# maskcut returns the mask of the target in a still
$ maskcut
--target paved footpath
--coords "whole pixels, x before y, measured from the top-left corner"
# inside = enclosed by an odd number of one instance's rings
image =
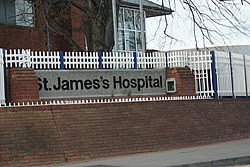
[[[124,156],[113,157],[105,159],[91,161],[87,162],[83,162],[57,165],[63,167],[171,167],[195,167],[234,166],[249,166],[250,162],[250,139],[246,139],[242,140],[239,140],[210,145],[195,147],[174,150],[159,152],[148,153],[128,155]],[[242,165],[236,165],[240,163]]]

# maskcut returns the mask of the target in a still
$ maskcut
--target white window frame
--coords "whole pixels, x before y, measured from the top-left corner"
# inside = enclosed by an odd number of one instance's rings
[[[118,40],[118,51],[127,51],[131,52],[135,51],[140,52],[143,50],[142,47],[142,43],[138,44],[137,39],[142,37],[141,36],[141,28],[139,25],[139,29],[136,29],[136,16],[135,14],[137,11],[139,16],[140,11],[135,9],[125,8],[121,7],[119,10],[119,14],[122,12],[122,22],[121,24],[120,16],[121,15],[119,15],[118,20],[118,34],[117,32]],[[134,27],[131,29],[126,28],[125,24],[126,24],[125,20],[125,16],[124,11],[127,10],[133,11],[133,22]],[[131,33],[129,32],[133,32],[134,34],[134,40],[133,40],[135,44],[135,50],[129,50],[129,46],[127,46],[127,42],[126,41],[128,40],[129,36],[125,34]],[[122,43],[125,46],[121,46],[119,41],[122,40],[123,40]],[[123,37],[120,37],[120,32],[122,31],[123,33]],[[145,23],[145,18],[143,19],[144,23]],[[120,27],[120,23],[122,26],[124,27]],[[144,34],[146,34],[146,31],[144,31]],[[144,41],[141,39],[140,43],[141,42]],[[138,36],[139,34],[140,36]]]

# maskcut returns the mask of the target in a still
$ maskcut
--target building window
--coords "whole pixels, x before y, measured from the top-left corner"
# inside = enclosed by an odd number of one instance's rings
[[[0,0],[0,23],[5,24],[23,26],[27,26],[31,27],[34,26],[33,15],[34,17],[33,10],[33,6],[30,0]]]
[[[140,12],[141,11],[132,9],[124,8],[120,8],[119,12],[118,23],[118,50],[121,51],[137,51],[141,52],[142,50],[141,28]]]

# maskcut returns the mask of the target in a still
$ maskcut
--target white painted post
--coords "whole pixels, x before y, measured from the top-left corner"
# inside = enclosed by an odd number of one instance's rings
[[[144,17],[143,4],[144,0],[140,0],[140,6],[139,4],[140,9],[140,13],[141,25],[141,36],[142,40],[141,38],[142,44],[142,52],[145,53],[146,46],[145,45],[145,37],[144,30],[145,32]]]
[[[118,31],[117,22],[117,17],[116,4],[116,0],[112,0],[112,4],[113,18],[114,33],[114,49],[116,53],[118,50],[118,42],[117,35]]]
[[[5,103],[5,69],[4,64],[5,66],[4,59],[4,50],[2,49],[0,49],[0,106]]]

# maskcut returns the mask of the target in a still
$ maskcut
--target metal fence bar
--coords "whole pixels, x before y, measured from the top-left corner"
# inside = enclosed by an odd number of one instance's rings
[[[233,73],[233,69],[232,65],[233,67],[232,60],[232,56],[230,51],[229,54],[229,58],[230,66],[230,70],[231,82],[232,92],[232,96],[235,97],[234,84],[234,78]]]
[[[212,80],[212,84],[214,92],[213,96],[214,98],[218,98],[218,86],[217,88],[218,84],[217,77],[216,62],[215,57],[215,53],[216,52],[212,51],[209,53],[211,54],[212,62],[211,72]]]
[[[133,57],[134,67],[132,68],[137,69],[138,69],[138,65],[137,54],[136,52],[133,52]]]
[[[202,83],[201,78],[203,69],[201,69],[200,64],[200,57],[197,56],[195,52],[193,52],[194,58],[195,56],[196,62],[195,63],[197,64],[196,73],[197,77],[198,76],[197,80],[198,78],[198,92],[196,93],[200,94],[203,92],[201,92],[202,90]]]
[[[64,69],[65,68],[64,61],[64,52],[63,51],[59,51],[60,61],[60,69]]]
[[[244,67],[244,71],[245,77],[244,75],[245,79],[245,87],[246,93],[246,97],[248,97],[248,86],[247,73],[246,61],[246,57],[247,56],[243,55]]]
[[[246,81],[247,83],[246,82],[247,90],[247,96],[249,96],[250,94],[250,56],[246,56],[245,54],[245,64],[246,74],[245,72],[246,76]]]
[[[218,96],[232,96],[232,89],[231,85],[232,81],[231,79],[230,64],[229,56],[227,52],[219,52],[215,51],[215,64],[216,74],[217,86]]]
[[[99,69],[103,69],[103,52],[98,52],[98,67]]]

